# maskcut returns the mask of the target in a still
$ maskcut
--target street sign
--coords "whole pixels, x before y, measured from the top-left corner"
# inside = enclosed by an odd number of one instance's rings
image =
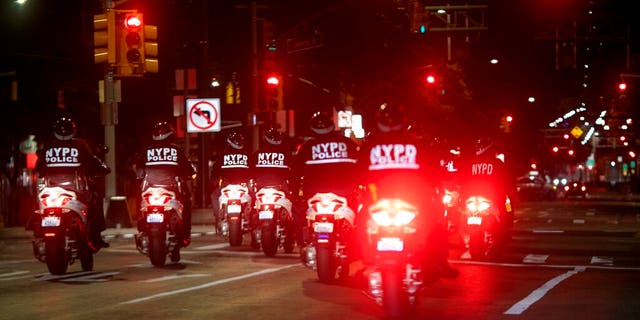
[[[186,99],[187,132],[191,133],[212,132],[218,132],[221,130],[220,107],[220,99],[216,98],[209,99]]]
[[[571,130],[571,133],[577,140],[584,132],[580,127],[576,126]]]

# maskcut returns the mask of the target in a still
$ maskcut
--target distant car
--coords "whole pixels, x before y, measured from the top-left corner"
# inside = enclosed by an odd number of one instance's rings
[[[587,187],[585,183],[578,181],[571,181],[564,185],[563,189],[565,198],[570,197],[579,197],[586,198],[587,196]]]
[[[555,200],[557,196],[557,191],[555,187],[551,183],[547,183],[542,177],[536,176],[528,176],[517,179],[516,183],[516,187],[520,201],[525,201]]]

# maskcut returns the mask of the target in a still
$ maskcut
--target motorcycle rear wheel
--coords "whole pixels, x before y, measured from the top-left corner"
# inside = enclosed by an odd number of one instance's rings
[[[316,246],[317,251],[316,255],[317,263],[317,272],[319,279],[322,283],[332,283],[335,281],[336,267],[335,260],[332,253],[332,246],[326,245]]]
[[[86,243],[83,242],[80,246],[78,255],[81,263],[82,270],[85,271],[92,271],[94,266],[94,258],[93,253]]]
[[[65,239],[60,236],[56,236],[49,238],[45,238],[45,259],[49,272],[54,275],[62,275],[66,273],[68,265],[68,260],[66,252],[65,243]]]
[[[287,225],[285,231],[285,237],[283,246],[284,248],[285,253],[292,253],[294,249],[295,245],[295,229],[292,221],[290,221]]]
[[[261,242],[262,250],[266,256],[273,256],[277,253],[278,245],[278,240],[276,232],[276,228],[272,220],[272,222],[265,226],[265,225],[262,226],[261,237]]]
[[[238,246],[242,245],[243,235],[242,222],[242,218],[237,218],[239,219],[232,220],[228,220],[229,234],[229,242],[230,246]]]
[[[165,241],[166,233],[163,231],[152,231],[149,235],[149,255],[150,261],[153,265],[157,267],[161,267],[165,265],[166,257],[166,239]]]
[[[469,252],[473,260],[484,260],[488,257],[487,253],[488,248],[485,239],[486,230],[475,230],[470,233],[469,248]]]
[[[404,319],[408,314],[410,310],[409,307],[409,303],[407,294],[404,290],[402,282],[403,273],[398,270],[384,270],[381,274],[382,285],[383,305],[386,314],[389,319]]]

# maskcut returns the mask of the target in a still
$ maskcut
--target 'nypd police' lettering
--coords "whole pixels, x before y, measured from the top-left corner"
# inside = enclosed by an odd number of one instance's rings
[[[79,158],[78,160],[79,152],[77,148],[69,147],[55,147],[53,148],[47,149],[45,153],[45,157],[46,163],[50,164],[57,163],[70,163],[75,164],[79,163]]]
[[[147,150],[147,162],[178,162],[178,153],[177,149],[165,147],[166,148],[153,148]]]
[[[248,156],[244,154],[227,154],[229,155],[224,155],[223,160],[222,168],[248,168]]]
[[[473,163],[472,166],[472,175],[492,175],[493,173],[493,164],[489,163]]]
[[[391,169],[418,169],[419,167],[417,160],[417,149],[415,145],[411,144],[385,144],[381,145],[377,145],[372,148],[370,154],[370,170]]]
[[[329,142],[327,143],[322,143],[313,145],[311,149],[312,153],[312,160],[335,159],[344,158],[348,158],[347,144],[343,142]]]
[[[282,153],[266,153],[260,152],[262,153],[258,153],[258,159],[256,165],[259,166],[284,166],[285,155]]]

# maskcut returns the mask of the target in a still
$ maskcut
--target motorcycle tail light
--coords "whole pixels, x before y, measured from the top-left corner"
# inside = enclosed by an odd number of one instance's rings
[[[337,199],[321,199],[319,200],[311,201],[309,204],[312,209],[316,212],[320,214],[332,214],[338,211],[341,207],[346,204]]]
[[[466,200],[465,205],[468,211],[468,212],[476,214],[479,213],[486,212],[491,206],[491,202],[487,198],[481,197],[470,197],[470,198]]]
[[[453,204],[453,196],[451,194],[447,193],[443,196],[443,204],[445,204],[447,206],[452,206]]]
[[[61,196],[55,197],[57,196],[49,196],[42,198],[42,204],[46,207],[64,207],[68,202],[72,200],[70,197]]]
[[[389,226],[406,226],[417,216],[417,210],[416,208],[401,200],[382,200],[372,206],[369,210],[371,216],[373,220],[377,225],[386,227]]]
[[[221,191],[223,195],[229,199],[242,199],[248,191],[249,190],[245,187],[232,187],[228,186],[224,188]]]
[[[168,203],[170,199],[171,201],[172,195],[167,193],[164,193],[160,194],[152,194],[145,197],[145,200],[149,205],[154,206],[159,206],[163,205],[167,203]]]

